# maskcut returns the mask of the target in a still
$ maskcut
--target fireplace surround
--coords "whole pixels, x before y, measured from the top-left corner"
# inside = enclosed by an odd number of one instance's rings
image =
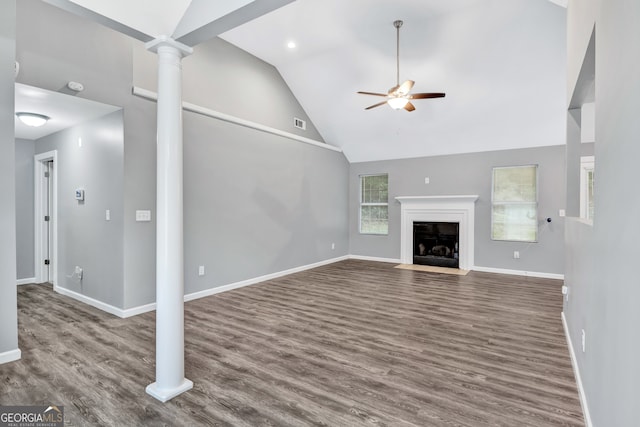
[[[459,268],[463,270],[471,270],[474,264],[474,237],[475,203],[478,198],[478,195],[447,195],[443,196],[402,196],[394,198],[401,203],[401,263],[406,264],[413,264],[414,245],[413,240],[414,222],[442,222],[459,224]]]

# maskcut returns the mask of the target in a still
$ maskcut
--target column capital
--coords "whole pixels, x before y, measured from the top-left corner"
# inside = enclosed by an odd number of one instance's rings
[[[176,49],[181,55],[183,57],[190,56],[193,52],[193,48],[179,42],[167,36],[160,36],[155,39],[146,43],[145,48],[151,52],[158,53],[158,48],[167,46]]]

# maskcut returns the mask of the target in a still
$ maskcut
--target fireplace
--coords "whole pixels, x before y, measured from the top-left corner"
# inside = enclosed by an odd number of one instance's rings
[[[413,264],[437,266],[455,268],[459,268],[459,223],[455,222],[413,222]]]
[[[463,270],[471,270],[474,265],[474,225],[475,203],[478,198],[478,195],[446,195],[442,196],[402,196],[394,198],[401,204],[401,228],[400,241],[401,263],[406,264],[417,263],[414,257],[415,246],[414,241],[414,224],[427,223],[442,223],[457,224],[458,234],[458,246],[457,250],[458,258],[449,258],[457,261],[457,267]],[[443,258],[446,258],[446,249],[439,248],[438,253],[444,253]],[[455,255],[456,248],[454,243],[452,251]],[[449,242],[443,245],[451,248]],[[425,250],[429,245],[429,241],[425,244]]]

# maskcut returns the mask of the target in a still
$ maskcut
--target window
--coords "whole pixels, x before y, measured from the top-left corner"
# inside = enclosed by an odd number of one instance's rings
[[[594,209],[594,202],[593,198],[594,192],[594,156],[581,156],[580,183],[580,217],[589,220],[593,221]]]
[[[497,167],[493,169],[492,208],[492,240],[500,240],[534,242],[537,240],[537,164],[528,166],[506,167]]]
[[[380,174],[378,175],[368,175],[360,176],[360,233],[365,234],[388,234],[388,174]]]

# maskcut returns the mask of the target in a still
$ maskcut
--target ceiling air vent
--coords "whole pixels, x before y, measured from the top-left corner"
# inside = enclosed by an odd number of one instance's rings
[[[299,118],[294,117],[294,127],[304,130],[306,130],[306,121],[303,120]]]

